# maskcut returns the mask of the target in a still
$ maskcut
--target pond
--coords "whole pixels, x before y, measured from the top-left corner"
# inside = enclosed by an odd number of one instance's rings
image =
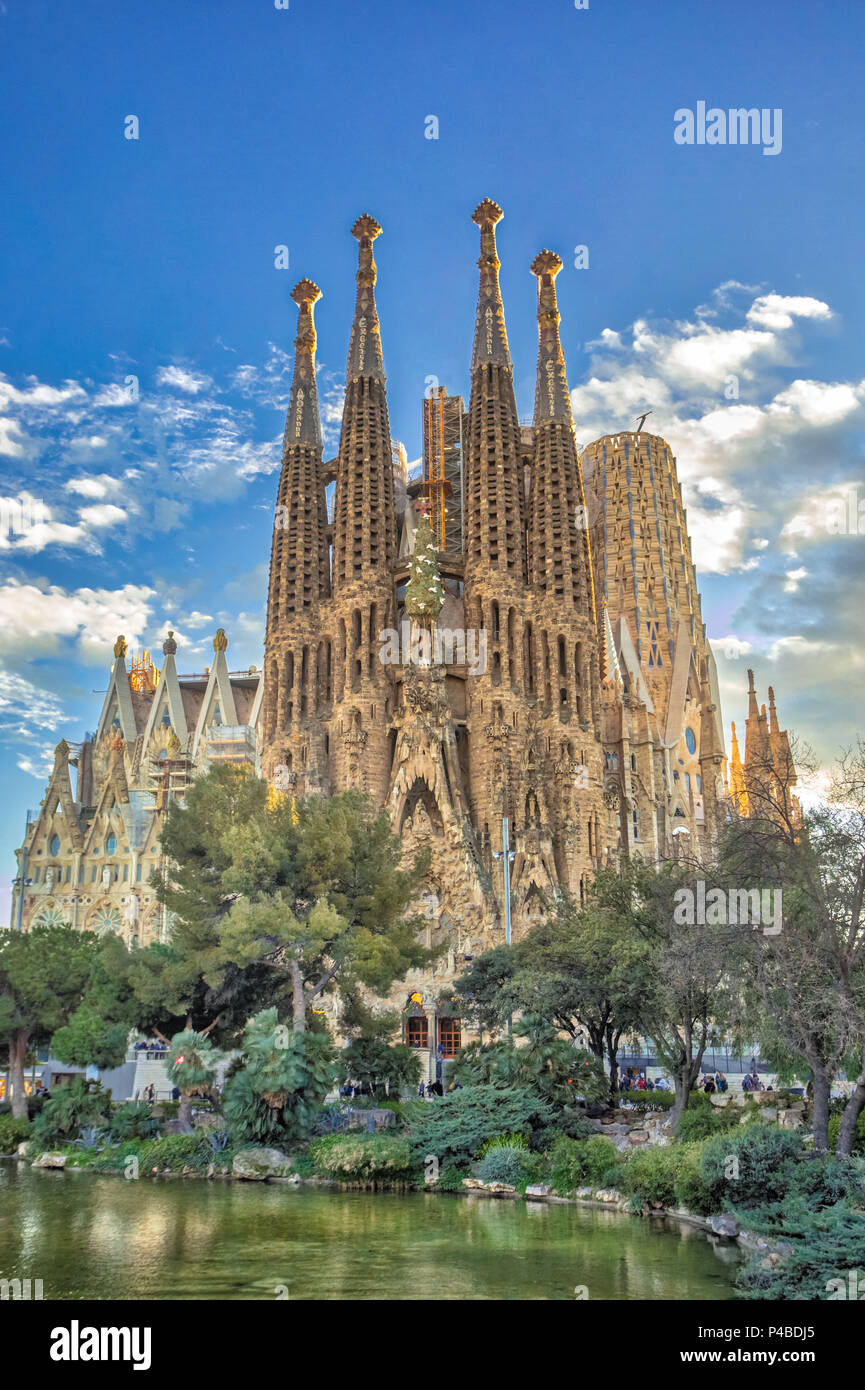
[[[599,1208],[447,1195],[378,1193],[190,1179],[127,1181],[120,1177],[32,1170],[25,1163],[0,1162],[0,1278],[42,1279],[44,1299],[293,1300],[411,1299],[572,1300],[579,1285],[595,1300],[699,1300],[732,1298],[739,1248],[710,1240],[697,1230],[674,1221],[646,1220]]]

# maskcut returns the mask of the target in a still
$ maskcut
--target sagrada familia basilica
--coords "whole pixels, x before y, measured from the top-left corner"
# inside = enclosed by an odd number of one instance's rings
[[[545,249],[530,264],[537,290],[538,361],[533,423],[519,421],[500,285],[496,229],[502,210],[488,198],[472,214],[481,240],[469,404],[437,387],[423,402],[423,476],[407,476],[404,451],[391,439],[381,336],[375,301],[377,221],[362,215],[351,230],[358,245],[357,296],[348,352],[344,414],[337,457],[324,459],[316,386],[315,283],[305,278],[292,291],[298,310],[296,352],[273,534],[263,669],[229,670],[226,633],[216,633],[212,666],[199,674],[178,674],[174,637],[168,633],[161,670],[118,637],[107,693],[95,733],[76,743],[61,741],[45,797],[19,852],[12,926],[61,921],[146,944],[171,930],[148,882],[161,860],[159,836],[165,808],[202,771],[218,762],[250,763],[277,788],[299,798],[361,788],[388,811],[407,851],[425,841],[433,853],[424,897],[429,944],[447,944],[436,971],[401,984],[402,998],[413,998],[414,1042],[453,1049],[456,1034],[435,1003],[465,961],[505,939],[503,833],[509,836],[511,927],[515,940],[539,918],[559,886],[582,899],[595,870],[638,854],[653,862],[711,848],[731,807],[746,815],[749,761],[787,746],[772,703],[770,721],[758,710],[752,681],[744,764],[735,750],[729,791],[716,669],[704,624],[675,459],[663,438],[641,431],[611,434],[577,449],[555,291],[561,258]]]

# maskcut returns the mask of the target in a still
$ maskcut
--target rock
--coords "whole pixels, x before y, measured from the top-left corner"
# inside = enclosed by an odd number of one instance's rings
[[[551,1190],[547,1184],[528,1185],[525,1192],[526,1197],[545,1197],[549,1195]]]
[[[464,1178],[462,1181],[462,1186],[469,1190],[476,1190],[483,1189],[484,1185],[482,1181],[476,1178]]]
[[[33,1161],[31,1166],[36,1168],[57,1169],[65,1169],[67,1162],[67,1154],[53,1153],[48,1152],[42,1154]]]
[[[763,1106],[757,1110],[757,1118],[768,1123],[776,1123],[778,1119],[778,1112],[777,1108]]]
[[[277,1149],[251,1146],[238,1152],[233,1159],[232,1168],[232,1176],[243,1180],[256,1181],[266,1181],[269,1177],[286,1176],[292,1169],[291,1162],[286,1154]]]
[[[709,1220],[712,1231],[717,1235],[723,1236],[732,1239],[736,1238],[739,1232],[739,1224],[733,1216],[726,1214],[718,1214],[710,1217]]]
[[[797,1129],[801,1127],[803,1123],[803,1114],[801,1111],[789,1110],[779,1112],[778,1117],[779,1126],[783,1129]]]
[[[628,1137],[629,1144],[634,1145],[644,1144],[649,1142],[649,1133],[644,1129],[636,1129],[631,1131]]]
[[[514,1194],[516,1191],[516,1187],[502,1182],[491,1182],[483,1185],[485,1190],[495,1195],[499,1195]]]
[[[599,1202],[606,1203],[616,1203],[621,1199],[621,1195],[619,1191],[615,1189],[599,1189],[594,1192],[594,1199]]]
[[[31,1141],[23,1141],[17,1145],[16,1156],[22,1159],[28,1157],[31,1151]]]
[[[586,1198],[590,1199],[594,1197],[594,1189],[590,1186],[583,1186],[576,1189],[575,1196],[578,1198],[586,1199]]]

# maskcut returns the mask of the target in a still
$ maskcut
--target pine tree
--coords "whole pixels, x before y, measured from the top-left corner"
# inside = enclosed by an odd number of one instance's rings
[[[444,587],[438,567],[434,537],[429,521],[424,513],[419,518],[414,540],[414,550],[410,562],[410,576],[405,595],[406,614],[422,626],[432,628],[441,610],[444,600]]]

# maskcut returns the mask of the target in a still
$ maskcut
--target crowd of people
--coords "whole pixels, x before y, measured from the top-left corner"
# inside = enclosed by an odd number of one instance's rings
[[[637,1091],[656,1090],[665,1091],[670,1089],[670,1083],[663,1077],[659,1077],[654,1080],[648,1076],[646,1072],[633,1067],[629,1067],[619,1073],[618,1092],[629,1091]]]

